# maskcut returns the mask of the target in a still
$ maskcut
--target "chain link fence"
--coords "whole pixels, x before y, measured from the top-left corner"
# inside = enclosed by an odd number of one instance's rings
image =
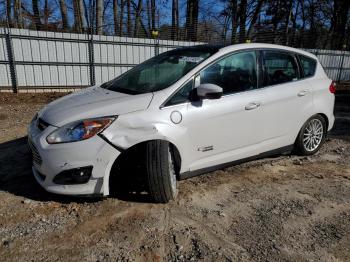
[[[33,89],[51,89],[55,90],[71,88],[81,88],[102,83],[112,79],[125,72],[134,66],[158,54],[175,48],[203,44],[199,42],[193,42],[138,38],[82,34],[76,34],[55,32],[35,31],[19,29],[0,28],[0,89],[5,90],[11,89],[15,91]]]
[[[21,91],[45,90],[58,91],[69,89],[78,89],[102,83],[112,79],[125,72],[134,66],[160,53],[176,48],[201,44],[206,42],[200,42],[165,40],[157,38],[138,38],[115,36],[39,31],[9,28],[0,28],[0,90],[4,90],[16,92]],[[330,78],[338,82],[345,82],[350,81],[350,52],[346,51],[315,49],[305,49],[315,54],[320,60]]]

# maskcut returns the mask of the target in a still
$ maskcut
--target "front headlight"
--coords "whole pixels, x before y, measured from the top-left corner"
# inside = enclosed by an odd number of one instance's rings
[[[65,125],[59,128],[46,137],[46,141],[50,144],[73,142],[80,141],[88,139],[101,132],[111,124],[116,118],[114,117],[102,117],[104,118],[99,118],[82,120],[76,121]]]

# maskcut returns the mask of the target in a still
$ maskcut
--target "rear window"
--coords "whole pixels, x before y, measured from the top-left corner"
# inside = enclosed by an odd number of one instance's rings
[[[315,59],[310,58],[305,56],[299,55],[299,57],[304,74],[304,77],[310,77],[314,75],[316,68],[316,63]]]

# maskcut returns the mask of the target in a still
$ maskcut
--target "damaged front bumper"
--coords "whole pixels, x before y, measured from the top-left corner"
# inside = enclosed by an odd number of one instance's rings
[[[109,179],[110,171],[114,162],[121,152],[97,135],[89,139],[77,142],[57,144],[47,144],[46,137],[58,127],[50,126],[41,131],[37,126],[36,121],[32,121],[28,130],[28,141],[33,157],[33,166],[32,168],[34,176],[38,183],[46,190],[53,193],[68,195],[109,195]],[[88,179],[84,180],[77,180],[77,183],[71,183],[61,184],[56,183],[55,177],[63,172],[69,172],[72,170],[79,170],[85,167],[91,167],[91,172]]]

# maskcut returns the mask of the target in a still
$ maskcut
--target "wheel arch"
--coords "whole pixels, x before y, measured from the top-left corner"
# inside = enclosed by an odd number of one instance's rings
[[[169,143],[169,145],[173,154],[175,163],[175,171],[177,175],[178,180],[179,178],[179,172],[180,174],[182,160],[180,151],[177,145],[171,141],[166,139],[162,139],[161,138],[157,139],[151,139],[138,142],[134,144],[128,148],[122,151],[114,161],[110,170],[108,174],[107,173],[104,179],[105,181],[104,195],[108,195],[111,193],[110,190],[111,186],[110,183],[114,181],[111,181],[112,177],[116,175],[115,172],[117,172],[120,167],[121,162],[127,157],[129,153],[133,154],[134,153],[139,154],[137,153],[142,153],[145,149],[145,145],[150,142],[153,141],[163,141]]]
[[[326,130],[328,130],[329,124],[329,120],[327,115],[323,113],[318,113],[314,115],[319,115],[324,118],[324,119],[326,123]]]

